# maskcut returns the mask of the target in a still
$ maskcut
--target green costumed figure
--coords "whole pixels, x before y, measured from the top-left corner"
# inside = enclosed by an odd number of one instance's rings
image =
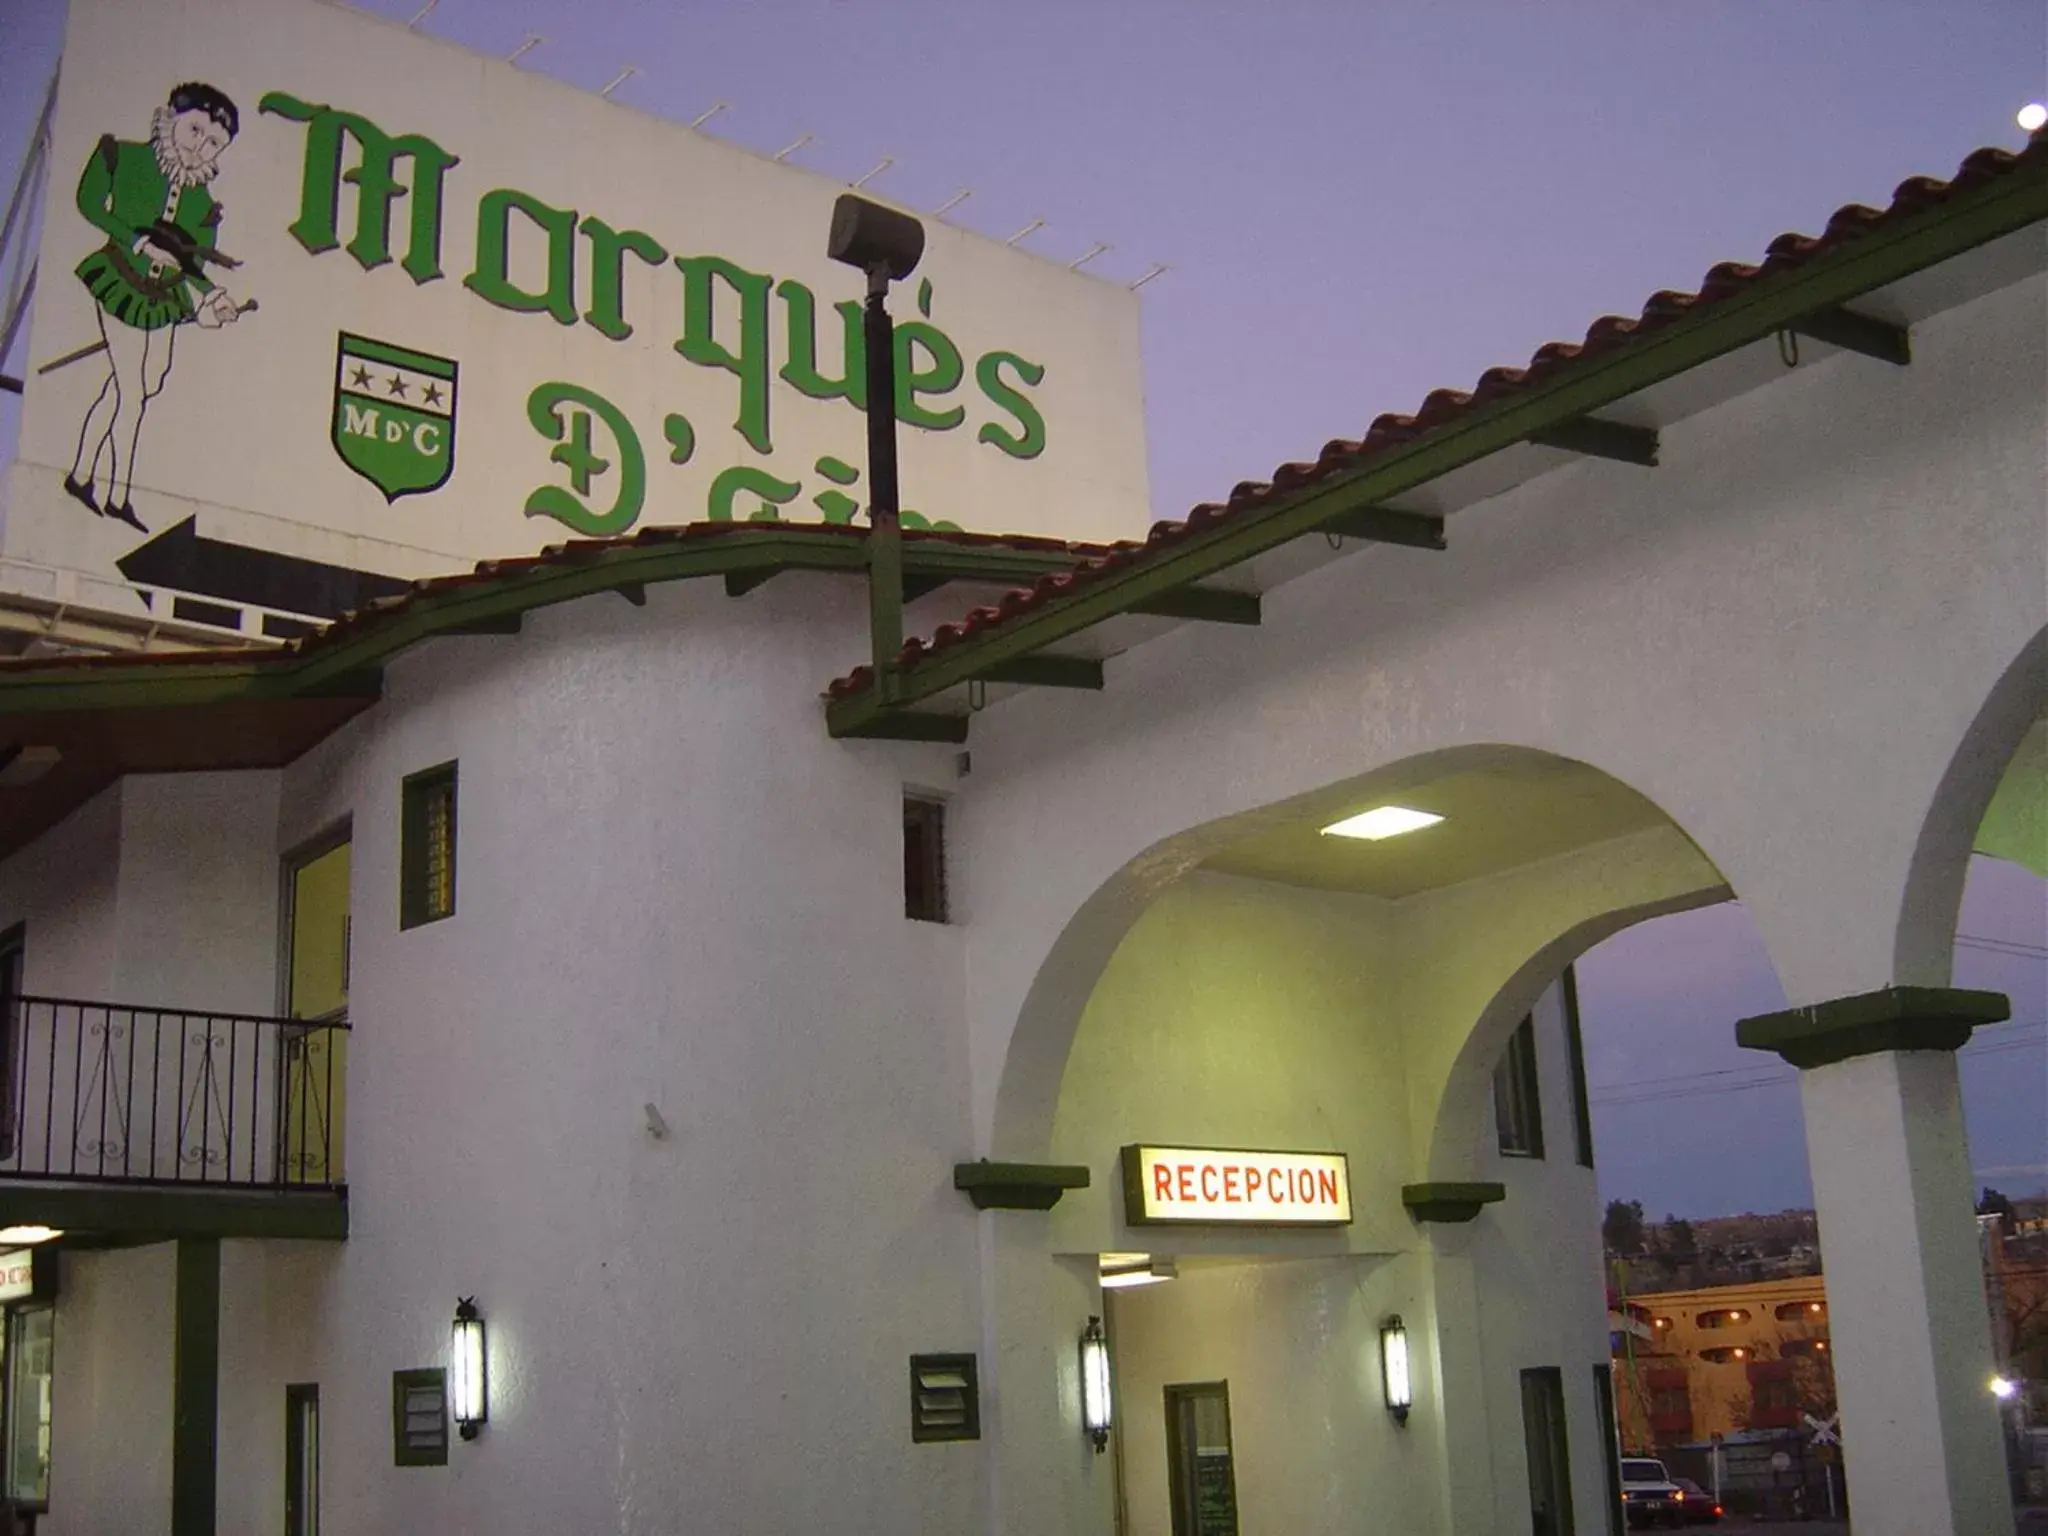
[[[84,169],[77,190],[78,211],[109,238],[75,268],[97,303],[99,328],[109,366],[105,379],[84,420],[65,490],[95,512],[145,529],[131,506],[136,451],[148,402],[162,391],[170,371],[177,329],[188,322],[210,329],[236,321],[241,311],[205,269],[237,265],[215,249],[222,210],[209,191],[222,153],[239,130],[235,103],[210,85],[189,81],[172,91],[166,105],[156,110],[147,144],[102,137]]]

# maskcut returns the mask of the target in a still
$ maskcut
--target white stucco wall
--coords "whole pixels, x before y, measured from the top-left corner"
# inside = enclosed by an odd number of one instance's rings
[[[941,1528],[983,1503],[981,1446],[912,1446],[907,1423],[907,1356],[978,1343],[975,1216],[947,1179],[968,1145],[957,930],[905,922],[900,909],[900,769],[886,752],[821,748],[814,702],[790,681],[820,674],[854,630],[858,593],[788,578],[745,604],[713,588],[655,590],[644,612],[610,597],[535,617],[515,648],[481,639],[436,643],[393,669],[384,707],[288,771],[281,848],[352,816],[354,956],[349,1130],[352,1236],[322,1271],[324,1345],[291,1363],[244,1349],[230,1367],[260,1382],[246,1409],[263,1425],[280,1416],[286,1379],[322,1383],[329,1523],[338,1529],[672,1529],[677,1510],[718,1531]],[[456,1296],[474,1294],[490,1320],[493,1394],[491,1427],[440,1471],[390,1467],[390,1372],[443,1361]],[[398,788],[404,774],[452,759],[460,763],[457,914],[408,933],[397,929]],[[641,1106],[651,1102],[670,1130],[655,1140]]]
[[[160,1244],[124,1250],[65,1254],[55,1322],[52,1393],[52,1453],[49,1515],[37,1528],[54,1536],[104,1536],[116,1532],[152,1533],[168,1530],[171,1483],[174,1249]]]
[[[125,784],[116,784],[91,800],[50,831],[0,865],[0,928],[24,923],[24,990],[39,997],[106,999],[116,986],[118,853]]]

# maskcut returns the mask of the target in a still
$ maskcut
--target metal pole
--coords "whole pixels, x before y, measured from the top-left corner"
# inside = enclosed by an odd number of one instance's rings
[[[885,306],[889,279],[885,270],[878,268],[869,271],[864,326],[870,518],[869,552],[872,662],[878,696],[886,701],[896,693],[895,665],[902,643],[902,560],[896,444],[895,371],[892,322]]]

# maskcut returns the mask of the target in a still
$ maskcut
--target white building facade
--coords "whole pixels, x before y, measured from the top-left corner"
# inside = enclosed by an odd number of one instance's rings
[[[1601,1533],[1615,1527],[1605,1299],[1569,962],[1629,922],[1737,896],[1751,911],[1796,1011],[1743,1027],[1801,1067],[1858,1532],[1958,1536],[2010,1529],[1952,1052],[1999,1000],[1948,988],[1955,913],[1973,847],[2041,866],[2038,746],[2048,689],[2043,405],[2048,144],[2038,140],[1748,269],[1422,411],[1136,546],[915,533],[903,543],[910,631],[973,616],[819,693],[871,650],[864,530],[711,523],[584,543],[423,585],[280,650],[0,667],[0,928],[18,924],[0,1224],[57,1227],[43,1536],[303,1530],[338,1532],[716,1531]],[[1300,1154],[1342,1155],[1349,1219],[1240,1221],[1244,1180]],[[1193,1222],[1146,1225],[1123,1183],[1128,1147],[1223,1157]],[[459,1435],[458,1298],[484,1317],[487,1420]],[[1115,1408],[1106,1438],[1084,1423],[1082,1334],[1105,1318]],[[1385,804],[1444,818],[1407,838],[1345,844],[1320,829]],[[1399,1318],[1413,1399],[1394,1412],[1381,1346]]]

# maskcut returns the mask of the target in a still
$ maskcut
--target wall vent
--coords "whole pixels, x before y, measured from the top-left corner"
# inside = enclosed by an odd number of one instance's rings
[[[911,1428],[914,1443],[975,1440],[980,1438],[977,1363],[975,1354],[918,1354],[910,1358]]]

